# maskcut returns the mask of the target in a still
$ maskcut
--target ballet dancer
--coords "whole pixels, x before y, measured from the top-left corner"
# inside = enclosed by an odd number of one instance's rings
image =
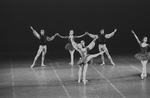
[[[60,37],[63,38],[67,38],[68,39],[68,43],[66,44],[65,49],[69,50],[69,51],[71,58],[71,62],[68,64],[72,66],[74,65],[74,54],[75,50],[71,43],[71,39],[78,38],[82,37],[86,35],[86,33],[82,35],[78,36],[74,36],[74,34],[73,36],[74,32],[75,31],[71,30],[70,29],[69,36],[63,36],[59,34],[56,34]]]
[[[46,42],[48,41],[52,41],[55,37],[57,34],[55,34],[55,35],[51,37],[45,36],[45,31],[43,30],[42,29],[39,35],[36,30],[34,30],[32,26],[30,26],[31,30],[32,30],[35,37],[37,37],[40,41],[40,45],[37,53],[35,57],[32,65],[31,64],[31,68],[33,68],[35,64],[35,63],[42,52],[42,59],[41,66],[44,67],[45,66],[44,63],[45,55],[47,51],[47,47]]]
[[[112,59],[106,46],[106,39],[108,39],[112,37],[115,33],[117,30],[118,29],[114,29],[114,31],[113,32],[109,34],[105,34],[104,31],[104,29],[100,30],[100,33],[98,35],[99,39],[98,37],[99,44],[98,48],[99,46],[99,51],[102,52],[100,51],[105,51],[105,52],[107,56],[111,62],[112,65],[116,65],[115,64]],[[104,54],[101,55],[102,62],[101,66],[105,65],[104,56]],[[95,34],[91,34],[87,32],[88,35],[93,35]]]
[[[86,75],[89,63],[90,64],[91,64],[91,60],[96,57],[104,53],[102,50],[100,53],[94,54],[87,54],[88,51],[92,49],[93,49],[93,48],[95,45],[96,38],[97,40],[98,38],[97,34],[96,36],[94,35],[90,35],[93,39],[93,40],[89,45],[85,47],[85,42],[83,40],[79,43],[78,44],[73,40],[75,39],[71,39],[71,42],[74,48],[79,52],[81,56],[78,62],[77,63],[78,67],[79,65],[78,78],[78,83],[82,82],[81,81],[81,77],[82,77],[82,81],[84,84],[85,85],[87,81],[86,79]]]
[[[140,52],[136,54],[135,53],[135,58],[141,61],[142,66],[143,66],[141,75],[141,79],[144,79],[144,77],[147,77],[147,73],[146,68],[147,63],[150,58],[150,52],[147,52],[147,48],[150,47],[150,44],[147,44],[148,38],[147,37],[143,37],[143,39],[141,42],[133,30],[130,31],[134,34],[134,35],[136,39],[140,46],[141,50],[141,52]]]

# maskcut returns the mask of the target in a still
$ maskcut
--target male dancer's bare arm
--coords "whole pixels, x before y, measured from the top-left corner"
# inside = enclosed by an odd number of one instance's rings
[[[40,39],[40,35],[38,34],[36,30],[35,31],[31,25],[30,27],[32,30],[34,35],[39,39]]]
[[[134,34],[134,35],[138,43],[141,44],[141,42],[133,30],[130,31]]]
[[[86,32],[84,33],[88,34],[91,38],[95,38],[94,37],[99,35],[92,34],[87,32]]]
[[[105,35],[106,38],[109,38],[113,36],[117,30],[118,29],[114,29],[114,31],[112,33],[108,34]]]

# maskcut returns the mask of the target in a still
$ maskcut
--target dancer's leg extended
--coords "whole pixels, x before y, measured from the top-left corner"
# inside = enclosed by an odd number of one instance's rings
[[[106,46],[105,45],[104,50],[105,52],[110,61],[111,61],[112,65],[116,65],[115,64],[112,59]]]
[[[69,50],[69,51],[71,58],[71,62],[69,64],[73,66],[74,62],[74,54],[75,50]]]
[[[101,51],[100,53],[95,54],[91,54],[86,58],[86,62],[87,62],[96,57],[103,54],[104,52],[105,51]]]
[[[31,68],[34,67],[35,63],[43,50],[43,47],[41,46],[40,45],[37,53],[35,57],[32,65],[31,64]]]
[[[44,46],[43,48],[42,55],[42,59],[41,66],[45,67],[43,66],[45,66],[44,63],[45,56],[47,52],[47,46]]]

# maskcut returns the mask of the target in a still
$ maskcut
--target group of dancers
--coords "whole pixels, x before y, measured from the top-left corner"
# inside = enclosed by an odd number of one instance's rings
[[[80,84],[81,80],[85,85],[87,81],[86,79],[86,76],[88,65],[92,63],[93,59],[94,58],[100,55],[101,55],[102,62],[101,66],[105,65],[104,54],[105,53],[109,59],[112,65],[115,66],[115,64],[112,59],[106,46],[106,40],[110,38],[114,35],[117,30],[118,29],[114,29],[114,31],[108,34],[105,34],[104,29],[100,30],[100,33],[96,35],[88,32],[86,32],[82,35],[78,36],[74,36],[74,31],[70,29],[69,36],[63,36],[58,33],[57,33],[51,37],[46,36],[44,30],[41,30],[39,34],[36,30],[35,31],[31,25],[30,28],[32,29],[33,33],[40,41],[40,43],[38,51],[35,57],[32,66],[31,64],[31,68],[33,68],[35,64],[35,63],[40,55],[41,53],[42,55],[42,57],[41,66],[45,67],[44,63],[45,55],[47,51],[47,44],[46,46],[47,41],[51,41],[55,39],[56,36],[59,36],[60,38],[64,38],[68,39],[68,42],[66,46],[65,45],[65,49],[69,50],[70,55],[71,59],[71,62],[69,63],[72,67],[74,64],[74,54],[75,50],[78,51],[81,57],[80,57],[78,62],[77,63],[78,67],[79,66],[78,77],[78,81]],[[147,37],[143,37],[143,39],[144,40],[140,41],[137,36],[134,32],[132,29],[131,32],[133,33],[139,44],[142,51],[136,54],[135,55],[136,58],[141,61],[143,68],[142,67],[142,72],[141,77],[142,79],[147,76],[146,67],[148,60],[149,58],[150,60],[150,54],[148,51],[147,53],[147,48],[150,47],[149,43],[148,45],[147,43],[148,39]],[[85,44],[84,40],[81,40],[80,43],[75,42],[74,38],[79,38],[85,36],[85,35],[89,35],[93,40],[92,41],[89,45],[85,46]],[[98,40],[99,44],[98,49],[99,47],[99,53],[93,54],[88,54],[88,51],[94,48],[96,42],[94,41]]]

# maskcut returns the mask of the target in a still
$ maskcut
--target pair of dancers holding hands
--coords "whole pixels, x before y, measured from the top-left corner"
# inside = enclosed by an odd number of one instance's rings
[[[69,64],[73,66],[74,64],[74,55],[75,49],[72,45],[71,43],[71,39],[78,38],[82,37],[86,35],[92,35],[94,34],[89,34],[87,31],[85,34],[78,36],[74,36],[74,32],[75,31],[71,30],[70,29],[69,36],[61,36],[61,35],[57,33],[51,37],[49,37],[45,35],[45,31],[43,30],[42,29],[39,35],[36,30],[35,31],[31,25],[30,27],[32,30],[34,35],[40,40],[40,44],[39,49],[36,56],[35,57],[32,65],[30,66],[33,67],[34,67],[36,61],[42,52],[42,59],[41,66],[45,66],[44,63],[44,58],[47,51],[47,47],[46,45],[47,41],[52,41],[57,35],[62,38],[66,38],[68,39],[68,43],[65,47],[65,49],[69,50],[70,55],[71,59],[71,62]],[[99,42],[102,43],[103,43],[107,40],[105,39],[104,38],[104,37],[101,37],[102,36],[104,35],[104,31],[103,33],[104,30],[101,30],[102,33],[103,31],[102,35],[100,36],[101,38],[99,38]],[[114,64],[108,52],[108,49],[105,47],[103,47],[98,49],[101,51],[102,51],[102,48],[104,48],[103,51],[104,49],[107,50],[106,54],[107,54],[111,61],[113,65],[114,65]],[[106,34],[106,38],[111,35],[112,37],[112,34]],[[104,65],[104,58],[102,54],[102,59]]]
[[[44,30],[41,30],[41,33],[39,34],[31,27],[30,27],[32,30],[34,35],[40,40],[40,44],[39,49],[36,56],[35,57],[32,66],[31,64],[31,68],[33,68],[35,64],[36,61],[42,52],[42,59],[41,66],[45,66],[44,63],[44,58],[47,51],[46,41],[47,43],[47,41],[51,41],[57,36],[61,37],[62,38],[68,38],[69,42],[65,47],[68,51],[69,50],[71,57],[71,63],[70,63],[73,67],[74,61],[74,54],[75,50],[79,52],[81,56],[77,64],[78,66],[79,64],[78,80],[78,82],[81,82],[81,79],[85,85],[87,81],[86,78],[86,74],[88,66],[91,62],[92,59],[98,56],[104,54],[102,53],[107,52],[108,54],[108,50],[105,50],[107,49],[105,45],[105,49],[102,50],[98,53],[96,54],[88,54],[87,52],[92,49],[93,49],[95,45],[95,41],[99,38],[98,35],[94,35],[87,32],[84,34],[79,36],[75,36],[72,34],[74,34],[73,30],[70,30],[69,36],[61,36],[61,35],[57,33],[51,37],[45,36],[45,34]],[[93,41],[87,46],[85,46],[85,43],[82,39],[81,43],[79,43],[77,44],[74,40],[74,38],[79,38],[84,36],[85,35],[89,35],[92,39],[93,37]],[[106,38],[111,38],[109,37],[113,36],[116,31],[117,30],[113,30],[115,31],[110,34],[108,34],[107,33]],[[83,79],[80,78],[83,77]],[[102,29],[101,31],[103,31]]]

